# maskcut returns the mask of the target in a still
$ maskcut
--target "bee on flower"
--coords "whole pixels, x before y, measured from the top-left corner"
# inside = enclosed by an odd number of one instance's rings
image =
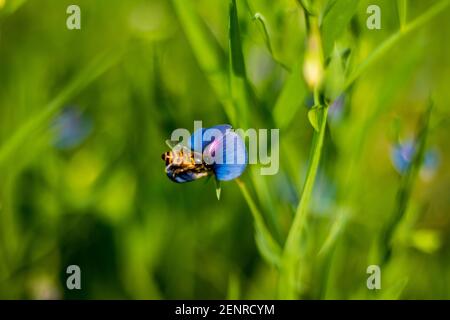
[[[184,183],[194,181],[204,177],[211,176],[215,178],[216,184],[216,193],[219,200],[220,196],[220,182],[232,180],[238,178],[244,171],[248,162],[245,144],[242,138],[232,130],[230,125],[219,125],[212,127],[199,129],[192,134],[187,144],[184,145],[177,142],[167,141],[168,144],[172,149],[162,154],[162,158],[165,162],[166,167],[165,171],[169,179],[177,183]]]

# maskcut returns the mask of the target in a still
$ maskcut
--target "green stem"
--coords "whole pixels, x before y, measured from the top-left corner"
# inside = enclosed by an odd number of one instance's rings
[[[397,0],[397,6],[399,17],[400,28],[401,30],[405,27],[407,18],[407,0]]]
[[[310,201],[312,195],[313,189],[317,174],[323,147],[327,120],[328,108],[324,107],[322,112],[321,123],[319,132],[315,132],[312,153],[309,167],[300,202],[297,208],[294,220],[289,231],[287,239],[284,248],[281,263],[279,290],[279,297],[285,299],[295,299],[297,294],[297,267],[302,253],[300,249],[301,235],[305,228],[305,224]]]

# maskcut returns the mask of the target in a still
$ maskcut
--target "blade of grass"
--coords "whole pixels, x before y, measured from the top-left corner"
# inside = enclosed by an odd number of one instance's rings
[[[253,188],[257,196],[257,200],[264,209],[265,216],[267,220],[269,229],[271,230],[274,237],[277,240],[281,243],[282,239],[281,232],[281,228],[278,222],[277,216],[277,212],[275,207],[273,199],[273,195],[271,194],[269,186],[264,176],[263,176],[256,170],[251,170],[250,174]]]
[[[238,119],[236,119],[240,127],[248,127],[248,119],[250,98],[248,95],[249,87],[249,83],[247,78],[246,69],[242,47],[237,8],[235,0],[231,0],[229,7],[229,44],[230,74],[230,92],[233,103],[234,104],[239,115]]]
[[[329,286],[330,280],[330,275],[332,268],[332,264],[337,243],[338,238],[344,230],[348,219],[348,215],[346,212],[342,212],[337,215],[336,220],[325,241],[324,244],[317,255],[317,259],[316,268],[318,274],[320,274],[321,283],[319,284],[318,297],[320,299],[326,299],[327,295],[327,291]],[[346,210],[341,208],[340,210]]]
[[[318,255],[319,257],[328,255],[330,251],[334,249],[333,246],[335,242],[336,244],[336,240],[341,233],[348,219],[348,215],[346,213],[342,213],[338,215],[337,214],[336,220],[327,236],[323,245],[319,251]]]
[[[232,74],[238,77],[242,78],[246,78],[246,72],[244,58],[242,50],[242,46],[240,32],[238,16],[236,2],[235,0],[231,0],[229,10],[229,34],[230,56],[230,62],[232,69]]]
[[[225,72],[225,67],[222,62],[220,48],[213,36],[207,32],[201,19],[195,11],[190,0],[172,0],[176,13],[192,49],[197,61],[210,83],[210,84],[224,108],[225,112],[231,123],[236,123],[237,115],[233,104],[229,96],[229,89],[222,84],[229,82]]]
[[[46,124],[63,106],[71,98],[91,83],[118,62],[122,54],[122,50],[111,52],[106,52],[99,55],[76,76],[68,85],[64,87],[58,95],[44,107],[42,111],[38,113],[16,130],[11,137],[0,146],[0,167],[10,158],[14,155],[15,150],[23,145],[26,140],[36,134],[39,130],[44,128]]]
[[[266,226],[262,215],[243,181],[239,179],[236,179],[236,183],[237,183],[248,205],[252,214],[255,223],[256,235],[256,242],[261,253],[268,263],[278,266],[280,262],[281,253],[281,249],[277,242],[274,239]]]
[[[260,13],[258,12],[253,15],[253,19],[257,22],[260,27],[261,32],[263,36],[267,49],[269,52],[273,60],[288,72],[291,72],[291,69],[285,64],[278,59],[275,55],[272,44],[270,38],[268,30],[266,26],[266,22],[264,16]]]

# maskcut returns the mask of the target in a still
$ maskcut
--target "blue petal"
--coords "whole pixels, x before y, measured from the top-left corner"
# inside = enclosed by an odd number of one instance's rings
[[[195,131],[191,136],[188,146],[191,150],[202,153],[207,146],[215,139],[212,139],[212,141],[208,140],[204,140],[204,135],[207,130],[214,129],[220,130],[221,134],[225,134],[228,129],[231,129],[231,125],[225,124],[223,125],[219,125],[208,128],[202,128]]]
[[[217,165],[214,171],[216,176],[218,180],[223,181],[227,181],[232,180],[239,177],[243,172],[245,170],[246,164],[242,165]]]
[[[220,163],[213,163],[213,170],[218,180],[222,181],[226,181],[234,179],[238,177],[242,174],[246,167],[248,160],[244,141],[242,139],[239,135],[234,132],[229,132],[219,141],[210,146],[211,150],[207,150],[207,153],[214,155],[215,152],[222,151],[222,159],[216,159]],[[229,146],[227,142],[233,141]]]

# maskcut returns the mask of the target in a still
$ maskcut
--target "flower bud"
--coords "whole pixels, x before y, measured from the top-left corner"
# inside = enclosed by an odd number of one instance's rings
[[[324,74],[322,52],[321,40],[319,32],[317,27],[312,27],[309,37],[308,36],[307,48],[304,61],[303,70],[304,77],[306,82],[308,86],[311,90],[315,88],[321,84]]]

